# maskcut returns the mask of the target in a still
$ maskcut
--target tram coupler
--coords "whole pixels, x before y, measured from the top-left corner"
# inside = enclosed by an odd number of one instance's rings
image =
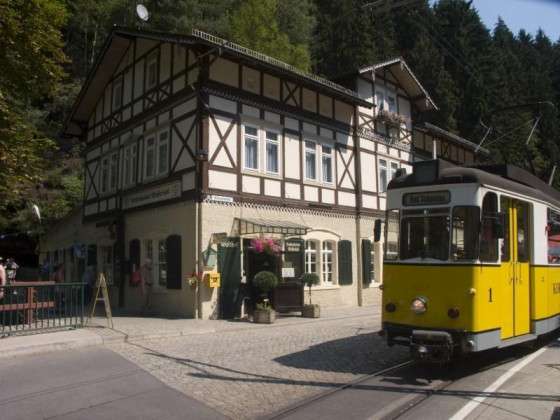
[[[447,332],[443,331],[413,330],[410,339],[410,349],[412,358],[416,361],[427,363],[438,363],[440,364],[449,362],[451,360],[453,353],[453,341],[452,336]]]

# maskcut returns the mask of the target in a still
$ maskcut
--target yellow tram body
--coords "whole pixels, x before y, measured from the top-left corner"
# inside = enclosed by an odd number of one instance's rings
[[[477,169],[455,167],[440,161],[416,163],[413,174],[392,181],[388,189],[383,286],[383,328],[389,344],[409,344],[415,357],[426,360],[448,360],[454,352],[467,353],[502,347],[530,340],[560,328],[560,258],[556,259],[557,249],[546,248],[551,239],[551,217],[558,215],[558,227],[553,219],[554,229],[560,231],[560,194],[526,172],[509,166]],[[430,229],[440,236],[429,238]]]

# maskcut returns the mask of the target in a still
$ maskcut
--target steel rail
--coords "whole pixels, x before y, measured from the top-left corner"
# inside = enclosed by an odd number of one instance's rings
[[[356,386],[372,378],[386,374],[391,372],[414,364],[414,360],[408,360],[408,361],[397,364],[360,377],[355,380],[318,394],[295,403],[296,404],[291,405],[284,409],[274,413],[269,416],[265,416],[264,419],[269,420],[280,419],[302,408],[310,405],[316,402],[327,398],[336,393]]]

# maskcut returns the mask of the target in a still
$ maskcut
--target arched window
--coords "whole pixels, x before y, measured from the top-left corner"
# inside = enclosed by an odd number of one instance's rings
[[[321,262],[322,266],[321,271],[321,280],[323,285],[333,285],[334,259],[334,243],[331,241],[322,241],[321,258]]]
[[[307,240],[305,243],[305,273],[317,273],[317,241],[313,240]]]

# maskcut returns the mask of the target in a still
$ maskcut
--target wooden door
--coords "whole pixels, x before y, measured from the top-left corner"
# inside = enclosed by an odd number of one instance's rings
[[[238,315],[238,311],[241,282],[241,259],[240,238],[235,238],[227,238],[218,245],[218,269],[221,275],[220,300],[220,316],[224,319],[231,319]]]

